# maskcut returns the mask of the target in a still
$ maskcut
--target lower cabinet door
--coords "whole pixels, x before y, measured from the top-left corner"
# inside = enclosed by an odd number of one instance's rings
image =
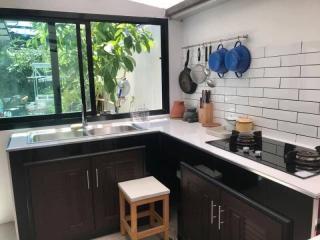
[[[105,233],[114,232],[119,230],[119,193],[117,184],[118,182],[130,180],[143,177],[144,175],[144,165],[145,147],[139,147],[135,148],[125,149],[119,151],[112,152],[93,157],[93,171],[95,175],[94,198],[94,207],[96,230],[97,233]]]
[[[219,200],[219,192],[217,188],[199,175],[196,172],[193,168],[185,164],[181,164],[181,195],[182,205],[181,210],[182,230],[179,231],[184,240],[219,240],[217,211]]]
[[[42,165],[34,165],[29,168],[30,184],[32,199],[32,209],[35,234],[35,239],[40,240],[52,240],[77,239],[91,234],[94,229],[92,198],[92,187],[90,181],[90,161],[80,157],[79,159],[49,163]]]
[[[240,196],[236,196],[226,191],[221,190],[221,201],[222,205],[220,207],[220,224],[221,240],[287,240],[292,239],[291,221],[255,203],[251,203],[246,199]]]

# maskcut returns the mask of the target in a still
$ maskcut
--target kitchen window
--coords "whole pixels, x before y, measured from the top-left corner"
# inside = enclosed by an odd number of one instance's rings
[[[85,110],[89,120],[111,119],[129,117],[130,113],[142,108],[148,110],[152,114],[168,113],[168,100],[167,20],[158,19],[67,13],[25,10],[4,9],[0,11],[0,129],[5,129],[78,122],[81,116],[81,111]]]

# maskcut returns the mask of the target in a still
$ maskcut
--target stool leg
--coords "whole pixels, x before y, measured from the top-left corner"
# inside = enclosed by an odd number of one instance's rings
[[[163,236],[164,240],[169,240],[169,195],[167,195],[164,197],[163,204],[163,223],[165,230],[163,234]]]
[[[125,229],[123,225],[123,221],[125,221],[125,199],[122,192],[120,190],[119,193],[119,197],[120,213],[120,233],[123,235],[125,235]]]
[[[130,209],[131,225],[131,236],[132,236],[131,240],[135,240],[139,239],[137,237],[137,230],[138,232],[137,225],[137,205],[135,203],[131,203]]]
[[[156,223],[154,215],[155,209],[155,204],[154,202],[149,204],[150,212],[150,216],[149,218],[150,222],[150,226],[155,226]]]

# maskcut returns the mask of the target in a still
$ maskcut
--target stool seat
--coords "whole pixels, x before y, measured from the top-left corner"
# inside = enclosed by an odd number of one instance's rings
[[[160,196],[165,195],[170,193],[170,190],[161,183],[155,178],[151,176],[149,177],[141,178],[139,179],[122,182],[118,183],[118,185],[121,190],[128,200],[131,202],[141,201],[142,200]]]
[[[169,198],[170,190],[161,183],[156,178],[152,177],[147,177],[118,183],[119,191],[120,221],[120,231],[122,235],[128,234],[132,240],[137,240],[158,234],[163,234],[163,240],[169,240]],[[139,232],[138,225],[138,218],[149,217],[150,228]],[[162,217],[156,207],[155,203],[162,203]],[[138,211],[138,206],[149,206],[149,208]],[[130,214],[126,214],[127,204],[129,204]]]

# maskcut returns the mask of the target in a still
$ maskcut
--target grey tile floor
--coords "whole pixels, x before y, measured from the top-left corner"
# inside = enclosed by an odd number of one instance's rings
[[[15,230],[15,226],[13,222],[9,222],[11,223],[1,224],[0,225],[0,239],[3,240],[17,240],[16,232]]]
[[[0,240],[16,240],[18,239],[16,235],[14,223],[12,221],[11,223],[1,224],[0,225]],[[170,237],[172,240],[176,240],[177,232],[177,219],[175,211],[171,211],[170,224]],[[93,240],[130,240],[130,238],[126,236],[121,236],[121,234],[120,233],[117,233],[105,236],[104,236]],[[162,239],[160,235],[159,236],[149,237],[150,238],[145,238],[145,240],[158,240]]]

